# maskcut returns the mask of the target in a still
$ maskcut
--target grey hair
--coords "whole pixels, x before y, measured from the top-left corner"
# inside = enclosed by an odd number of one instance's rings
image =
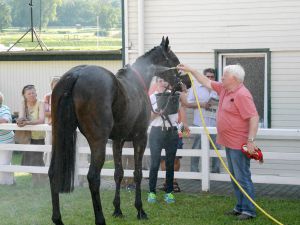
[[[225,67],[224,67],[223,71],[224,73],[226,72],[234,76],[241,82],[245,81],[244,80],[245,74],[244,68],[240,65],[236,64],[237,65],[229,65]]]

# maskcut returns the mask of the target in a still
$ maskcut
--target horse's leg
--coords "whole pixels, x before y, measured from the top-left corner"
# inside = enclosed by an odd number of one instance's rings
[[[64,225],[61,219],[61,216],[59,202],[59,193],[54,190],[53,181],[53,175],[52,177],[50,173],[49,175],[50,183],[51,192],[52,204],[52,220],[55,225]]]
[[[102,211],[102,207],[100,197],[100,190],[99,192],[100,184],[100,175],[105,159],[105,154],[106,140],[99,140],[101,141],[97,141],[92,144],[90,144],[91,152],[91,161],[87,177],[91,194],[93,205],[94,212],[95,216],[95,224],[98,225],[106,225],[105,219]]]
[[[115,196],[113,203],[113,204],[115,208],[113,215],[115,217],[122,217],[123,215],[120,206],[120,185],[124,175],[124,172],[122,164],[122,148],[124,144],[124,141],[118,140],[114,140],[113,143],[113,155],[114,159],[115,169],[114,177],[116,185]]]
[[[139,219],[147,219],[147,215],[144,211],[142,205],[141,194],[141,190],[142,170],[142,161],[147,142],[147,134],[140,136],[133,141],[134,149],[134,157],[135,165],[134,178],[136,185],[136,193],[135,206],[138,212],[137,217]]]

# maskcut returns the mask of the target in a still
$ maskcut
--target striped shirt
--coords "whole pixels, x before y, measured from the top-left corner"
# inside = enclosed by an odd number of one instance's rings
[[[0,130],[0,143],[12,143],[14,139],[14,132],[9,130]],[[0,109],[0,118],[7,120],[10,124],[12,122],[12,118],[11,115],[10,110],[7,106],[3,105],[2,105]]]

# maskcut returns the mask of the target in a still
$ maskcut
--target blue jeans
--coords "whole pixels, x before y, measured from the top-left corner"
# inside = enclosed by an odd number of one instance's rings
[[[176,126],[168,130],[162,130],[162,127],[152,127],[150,132],[149,139],[149,144],[151,156],[151,162],[149,178],[149,191],[156,193],[156,188],[158,172],[160,164],[161,158],[161,152],[164,147],[166,154],[165,160],[166,164],[166,180],[167,188],[166,192],[170,194],[173,190],[174,168],[174,163],[177,150],[178,140],[178,132]]]
[[[250,159],[245,156],[246,155],[241,152],[241,150],[236,150],[229,148],[226,147],[226,155],[229,169],[232,174],[242,187],[253,200],[254,198],[254,186],[251,179],[250,164]],[[235,195],[237,199],[237,203],[234,209],[235,211],[255,217],[256,215],[255,207],[239,189],[236,184],[232,181],[231,181],[234,189]]]
[[[191,172],[199,172],[199,161],[200,157],[191,157],[191,166],[190,168]],[[211,168],[212,173],[220,173],[220,162],[218,158],[216,157],[212,157],[212,170]],[[201,136],[200,134],[195,136],[194,142],[192,146],[192,149],[201,149]],[[211,137],[217,148],[220,149],[220,145],[216,144],[216,135],[214,134],[212,134]],[[213,149],[211,145],[210,143],[210,148]]]

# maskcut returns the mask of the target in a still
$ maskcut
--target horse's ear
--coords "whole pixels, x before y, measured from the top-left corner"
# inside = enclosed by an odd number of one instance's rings
[[[165,43],[165,39],[163,35],[162,40],[160,45],[163,47],[164,47]]]
[[[169,40],[167,35],[165,43],[165,49],[167,50],[169,46]]]
[[[170,50],[169,43],[169,37],[166,37],[166,40],[165,37],[163,37],[161,43],[160,44],[162,48],[163,46],[163,49],[167,52],[171,51]]]

